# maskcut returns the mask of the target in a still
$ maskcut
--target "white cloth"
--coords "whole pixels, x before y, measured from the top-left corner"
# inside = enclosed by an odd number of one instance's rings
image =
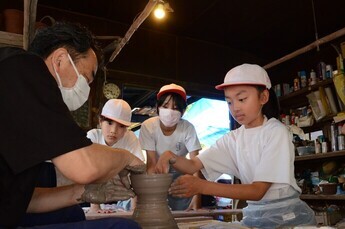
[[[202,171],[207,180],[215,180],[224,173],[238,177],[243,184],[249,184],[256,181],[271,182],[272,184],[270,188],[266,193],[262,200],[271,200],[291,196],[295,190],[301,192],[300,188],[297,185],[294,175],[294,159],[295,155],[294,148],[292,141],[292,136],[284,124],[274,118],[267,120],[266,117],[263,125],[258,127],[247,129],[243,126],[230,132],[222,137],[212,146],[198,156],[204,167]]]
[[[163,153],[168,150],[172,151],[175,154],[181,156],[186,156],[190,152],[202,149],[199,141],[194,127],[191,123],[186,120],[181,119],[172,135],[168,136],[164,135],[160,127],[159,117],[153,117],[144,121],[141,126],[139,138],[140,143],[141,147],[145,150],[156,151],[158,157]]]
[[[117,148],[124,149],[129,151],[143,161],[145,160],[138,139],[132,131],[127,130],[122,138],[117,142],[113,145],[110,147],[115,148]],[[106,145],[101,129],[93,129],[87,132],[87,137],[94,143],[98,143],[104,145]]]

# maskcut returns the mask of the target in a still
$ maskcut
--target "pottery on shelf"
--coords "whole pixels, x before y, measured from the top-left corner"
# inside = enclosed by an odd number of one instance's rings
[[[5,31],[12,33],[23,34],[24,16],[24,12],[20,10],[16,9],[4,9],[3,12],[4,25]]]
[[[132,217],[136,222],[138,222],[143,229],[173,229],[178,228],[177,224],[174,218],[168,205],[167,196],[168,198],[168,190],[172,181],[172,174],[134,174],[130,176],[133,189],[137,196],[137,202]]]

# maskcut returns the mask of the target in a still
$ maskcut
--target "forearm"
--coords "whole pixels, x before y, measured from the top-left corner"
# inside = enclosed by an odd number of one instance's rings
[[[128,165],[129,165],[135,156],[128,151],[123,149],[116,149],[109,147],[97,144],[92,145],[93,149],[88,151],[88,156],[87,160],[90,160],[90,164],[92,164],[94,170],[97,171],[97,175],[96,182],[101,182],[106,181],[114,177]]]
[[[35,188],[34,192],[28,207],[27,210],[28,213],[39,213],[52,211],[81,203],[79,199],[84,191],[84,186],[80,185],[72,184],[74,185],[63,186],[51,188]]]
[[[194,174],[199,174],[198,172],[202,167],[200,160],[195,157],[191,159],[187,159],[186,157],[178,156],[172,153],[170,158],[169,161],[171,166],[175,169],[182,173],[187,174],[193,175]]]
[[[197,185],[200,187],[200,194],[218,196],[234,199],[249,200],[257,201],[261,199],[265,194],[269,188],[271,184],[266,182],[257,182],[250,184],[223,184],[204,180],[200,180],[201,183]]]
[[[76,183],[85,184],[93,182],[100,182],[105,181],[113,177],[117,174],[127,165],[133,160],[134,156],[129,151],[121,149],[115,149],[105,146],[98,144],[92,144],[92,145],[67,153],[55,158],[52,160],[56,167],[69,179]]]

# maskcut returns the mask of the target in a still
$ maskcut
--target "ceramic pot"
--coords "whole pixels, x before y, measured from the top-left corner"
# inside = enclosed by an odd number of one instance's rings
[[[172,181],[172,174],[136,174],[131,176],[131,181],[133,189],[137,196],[137,202],[132,217],[136,222],[138,222],[143,229],[173,229],[178,228],[177,224],[169,208],[167,199],[168,195],[168,190]]]
[[[5,31],[13,33],[22,34],[23,34],[24,16],[24,12],[20,10],[16,9],[6,9],[3,11],[4,25]]]

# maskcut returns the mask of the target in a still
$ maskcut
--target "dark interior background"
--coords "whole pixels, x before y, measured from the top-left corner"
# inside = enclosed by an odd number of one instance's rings
[[[148,105],[154,105],[156,92],[162,85],[170,83],[176,83],[185,87],[191,101],[203,97],[222,99],[222,92],[215,90],[214,86],[222,82],[227,70],[241,63],[256,63],[263,66],[315,41],[317,32],[318,37],[322,38],[341,29],[345,28],[345,0],[339,0],[193,0],[167,0],[174,12],[168,14],[165,20],[159,22],[150,15],[142,24],[112,63],[108,64],[108,81],[116,83],[122,90],[122,97],[129,102],[132,107],[142,107]],[[136,17],[141,13],[148,1],[144,0],[60,0],[56,1],[46,0],[38,0],[37,15],[38,21],[46,15],[50,15],[57,20],[76,21],[86,25],[98,36],[116,36],[123,37]],[[298,71],[305,70],[309,73],[311,69],[316,69],[318,62],[323,61],[336,67],[337,52],[331,44],[338,46],[345,41],[345,36],[339,38],[320,46],[320,50],[313,49],[301,55],[267,70],[271,78],[273,85],[279,83],[288,83],[292,85]],[[104,79],[103,71],[99,71],[99,76],[93,87],[93,96],[95,103],[91,106],[96,110],[104,98],[100,95]],[[21,8],[23,4],[21,0],[1,0],[0,9],[11,7]],[[106,47],[113,40],[100,40],[101,47]]]

